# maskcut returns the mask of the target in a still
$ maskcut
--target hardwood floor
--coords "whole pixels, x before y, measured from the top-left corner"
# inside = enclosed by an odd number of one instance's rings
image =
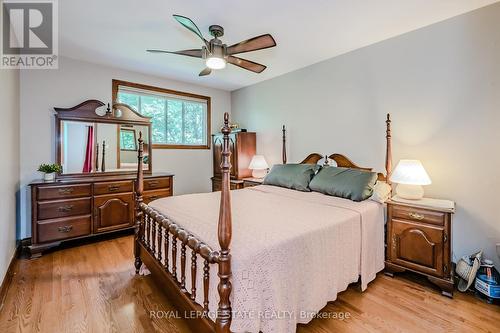
[[[12,284],[0,313],[0,332],[54,332],[190,332],[183,320],[176,318],[150,318],[150,310],[175,311],[149,276],[135,276],[132,255],[133,237],[127,236],[119,238],[53,252],[35,260],[19,260],[16,265]],[[428,283],[422,285],[410,280],[413,276],[390,278],[380,274],[365,293],[361,293],[355,285],[339,295],[339,299],[327,305],[323,312],[329,319],[315,319],[307,325],[299,325],[297,333],[355,332],[500,332],[500,305],[489,305],[469,294],[455,293],[455,299],[444,298]],[[341,312],[350,318],[342,320],[337,318]]]

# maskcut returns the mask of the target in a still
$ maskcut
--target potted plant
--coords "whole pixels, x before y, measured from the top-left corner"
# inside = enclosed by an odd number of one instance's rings
[[[39,172],[43,172],[44,174],[44,180],[47,181],[53,181],[55,178],[55,174],[58,173],[62,172],[62,167],[58,164],[41,164],[38,169]]]

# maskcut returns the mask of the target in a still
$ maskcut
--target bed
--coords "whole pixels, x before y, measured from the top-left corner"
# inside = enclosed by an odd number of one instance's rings
[[[142,203],[143,171],[138,169],[136,226],[134,251],[136,274],[145,264],[154,278],[185,317],[190,317],[189,324],[198,332],[293,332],[298,323],[306,324],[330,301],[334,301],[338,293],[346,289],[349,284],[360,280],[362,291],[384,266],[384,218],[383,205],[371,200],[356,202],[314,192],[303,192],[264,185],[229,192],[229,149],[228,145],[229,119],[226,113],[223,130],[224,139],[222,171],[223,185],[221,192],[193,194],[160,199],[147,204]],[[388,115],[386,137],[386,174],[379,174],[379,179],[385,179],[391,168],[391,147],[390,120]],[[330,157],[340,166],[362,169],[343,155],[333,153]],[[323,156],[319,154],[310,154],[302,163],[317,163]],[[139,142],[139,162],[142,162],[142,138]],[[283,161],[287,154],[283,148]]]

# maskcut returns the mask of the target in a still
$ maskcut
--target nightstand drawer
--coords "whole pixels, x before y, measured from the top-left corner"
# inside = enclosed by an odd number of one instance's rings
[[[445,222],[445,213],[441,212],[418,208],[396,205],[392,205],[392,217],[395,218],[425,223],[436,225],[443,226]]]

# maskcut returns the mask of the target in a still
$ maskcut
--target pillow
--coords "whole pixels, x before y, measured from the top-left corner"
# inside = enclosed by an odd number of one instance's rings
[[[374,187],[373,193],[369,200],[372,200],[380,203],[384,203],[390,198],[391,190],[392,190],[391,186],[384,181],[377,181]]]
[[[325,194],[343,198],[350,199],[354,201],[362,201],[367,199],[372,195],[375,184],[377,180],[377,173],[356,169],[327,166],[321,169],[321,171],[313,178],[308,187],[313,191],[319,192]]]
[[[310,191],[308,185],[318,169],[320,169],[319,165],[307,164],[285,164],[281,165],[274,165],[269,174],[267,174],[263,182],[264,185],[272,185],[302,191]]]

